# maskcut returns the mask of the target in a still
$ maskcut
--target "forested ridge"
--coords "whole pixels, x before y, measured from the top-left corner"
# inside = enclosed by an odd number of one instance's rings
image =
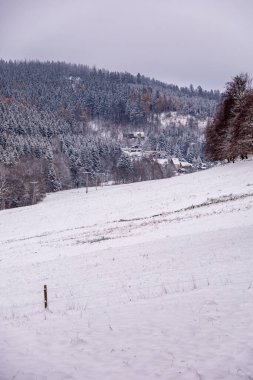
[[[2,60],[0,64],[0,73],[1,95],[5,97],[14,99],[36,108],[39,111],[52,112],[70,119],[81,120],[92,119],[97,117],[117,123],[137,123],[147,122],[153,114],[165,111],[177,111],[183,114],[190,114],[195,116],[204,117],[212,116],[219,96],[219,91],[205,91],[200,86],[195,89],[191,85],[189,88],[166,84],[139,74],[135,76],[128,73],[111,72],[81,65],[47,62],[6,62]]]
[[[41,199],[48,192],[84,185],[83,171],[90,171],[91,183],[95,183],[96,173],[107,172],[115,182],[135,181],[162,177],[167,174],[162,172],[158,164],[147,160],[140,162],[132,162],[122,154],[121,145],[117,135],[117,126],[121,126],[122,130],[130,128],[141,128],[150,131],[146,144],[148,146],[156,145],[172,153],[178,152],[178,155],[189,152],[189,144],[195,139],[193,133],[187,137],[177,130],[173,135],[167,131],[157,134],[153,128],[162,112],[176,111],[182,115],[191,115],[196,118],[203,119],[212,116],[220,96],[219,91],[205,91],[199,86],[194,90],[193,86],[181,88],[175,85],[169,85],[143,76],[139,74],[135,76],[128,73],[111,72],[81,65],[75,65],[58,62],[7,62],[0,60],[0,204],[2,208],[22,206]],[[104,122],[104,133],[95,133],[89,126],[92,121]],[[200,154],[201,147],[196,155]]]

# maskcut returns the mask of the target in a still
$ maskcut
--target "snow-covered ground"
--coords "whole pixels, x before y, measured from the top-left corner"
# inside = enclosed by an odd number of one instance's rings
[[[30,207],[0,211],[0,262],[1,270],[0,293],[0,379],[31,380],[39,379],[132,380],[190,380],[253,379],[253,160],[218,167],[205,171],[169,179],[93,189],[86,195],[85,189],[72,190],[49,195],[43,203]],[[49,310],[43,310],[43,284],[48,286]]]

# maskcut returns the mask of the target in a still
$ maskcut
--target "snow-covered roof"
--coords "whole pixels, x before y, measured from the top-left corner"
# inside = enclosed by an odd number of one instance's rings
[[[144,137],[145,135],[146,134],[142,131],[137,131],[133,132],[134,136],[137,137]]]
[[[171,160],[174,165],[180,165],[180,162],[178,158],[174,157],[172,157]]]
[[[168,159],[158,158],[157,161],[161,166],[162,164],[162,166],[167,164],[168,163]]]
[[[182,167],[192,167],[192,164],[186,161],[182,161],[180,162],[181,166]]]

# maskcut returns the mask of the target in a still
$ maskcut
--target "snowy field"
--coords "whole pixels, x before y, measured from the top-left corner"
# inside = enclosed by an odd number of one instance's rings
[[[30,207],[0,211],[0,261],[1,271],[0,294],[0,379],[31,380],[61,380],[65,379],[96,380],[216,380],[253,379],[253,160],[213,168],[207,171],[162,180],[93,189],[87,195],[84,188],[48,195],[44,202]],[[43,284],[48,286],[49,310],[43,310]]]

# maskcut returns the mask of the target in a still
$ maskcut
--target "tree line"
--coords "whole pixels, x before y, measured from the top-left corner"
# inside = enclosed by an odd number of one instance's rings
[[[139,74],[135,76],[129,73],[111,72],[81,65],[67,64],[63,62],[42,62],[34,61],[28,62],[24,61],[18,62],[0,60],[0,96],[15,99],[40,111],[52,112],[71,122],[72,120],[85,121],[97,118],[115,123],[126,123],[137,124],[151,122],[154,115],[167,111],[177,111],[183,114],[189,114],[201,117],[207,117],[212,116],[217,102],[220,96],[219,91],[207,91],[198,86],[195,90],[192,84],[189,88],[166,84]]]

